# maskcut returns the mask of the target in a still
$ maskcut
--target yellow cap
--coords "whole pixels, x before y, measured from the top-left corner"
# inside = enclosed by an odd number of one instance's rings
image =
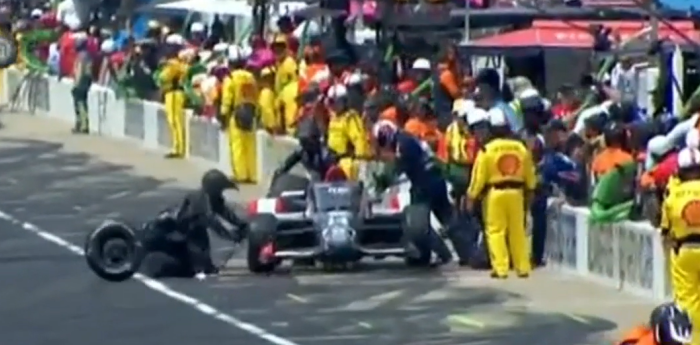
[[[287,39],[284,35],[280,34],[279,34],[275,36],[272,43],[275,44],[282,44],[286,45],[287,43]]]

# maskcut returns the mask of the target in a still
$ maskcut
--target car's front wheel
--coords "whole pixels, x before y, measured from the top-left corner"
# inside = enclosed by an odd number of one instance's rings
[[[274,270],[278,262],[274,257],[274,241],[277,225],[277,220],[272,214],[258,214],[249,223],[248,245],[247,258],[247,264],[250,272],[255,273],[268,273]]]

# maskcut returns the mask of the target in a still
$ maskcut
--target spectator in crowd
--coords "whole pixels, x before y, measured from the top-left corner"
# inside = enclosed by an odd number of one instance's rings
[[[610,86],[618,92],[622,101],[632,103],[636,102],[637,92],[637,82],[636,69],[633,64],[631,58],[627,56],[621,56],[619,62],[613,69],[610,75]]]
[[[617,167],[633,161],[633,157],[627,150],[627,134],[624,127],[617,123],[611,123],[605,129],[603,133],[605,148],[599,153],[595,157],[592,163],[591,168],[593,176],[597,178],[611,171]]]
[[[572,85],[566,84],[559,88],[557,95],[557,100],[556,104],[552,108],[552,113],[555,118],[567,120],[574,115],[574,114],[578,109],[580,105],[576,95],[576,89]]]
[[[74,79],[74,85],[72,89],[72,94],[76,116],[75,125],[73,129],[74,133],[81,133],[85,134],[89,133],[88,112],[88,95],[90,87],[93,81],[93,54],[90,53],[89,41],[88,36],[84,33],[80,32],[72,34],[72,40],[75,51],[77,55],[74,64],[74,72],[71,74]]]

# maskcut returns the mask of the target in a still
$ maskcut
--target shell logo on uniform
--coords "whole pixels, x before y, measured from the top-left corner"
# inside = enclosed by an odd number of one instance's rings
[[[700,200],[692,200],[685,204],[683,208],[681,213],[681,217],[688,227],[700,227]]]
[[[521,167],[521,163],[520,159],[517,155],[511,154],[504,154],[499,157],[497,163],[497,167],[500,174],[504,176],[515,176]]]

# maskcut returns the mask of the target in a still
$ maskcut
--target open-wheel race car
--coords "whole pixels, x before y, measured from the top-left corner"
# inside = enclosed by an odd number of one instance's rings
[[[430,210],[423,205],[408,205],[402,208],[397,196],[372,197],[362,182],[348,181],[340,168],[333,167],[329,170],[323,181],[299,182],[298,177],[291,177],[292,189],[281,187],[279,181],[273,181],[267,197],[253,201],[248,206],[250,220],[247,260],[249,271],[257,273],[272,272],[283,260],[306,260],[320,263],[325,269],[346,268],[366,257],[381,259],[392,256],[404,258],[406,264],[413,266],[429,265],[431,258],[428,231],[432,231],[430,224]],[[281,180],[289,176],[282,175]]]

